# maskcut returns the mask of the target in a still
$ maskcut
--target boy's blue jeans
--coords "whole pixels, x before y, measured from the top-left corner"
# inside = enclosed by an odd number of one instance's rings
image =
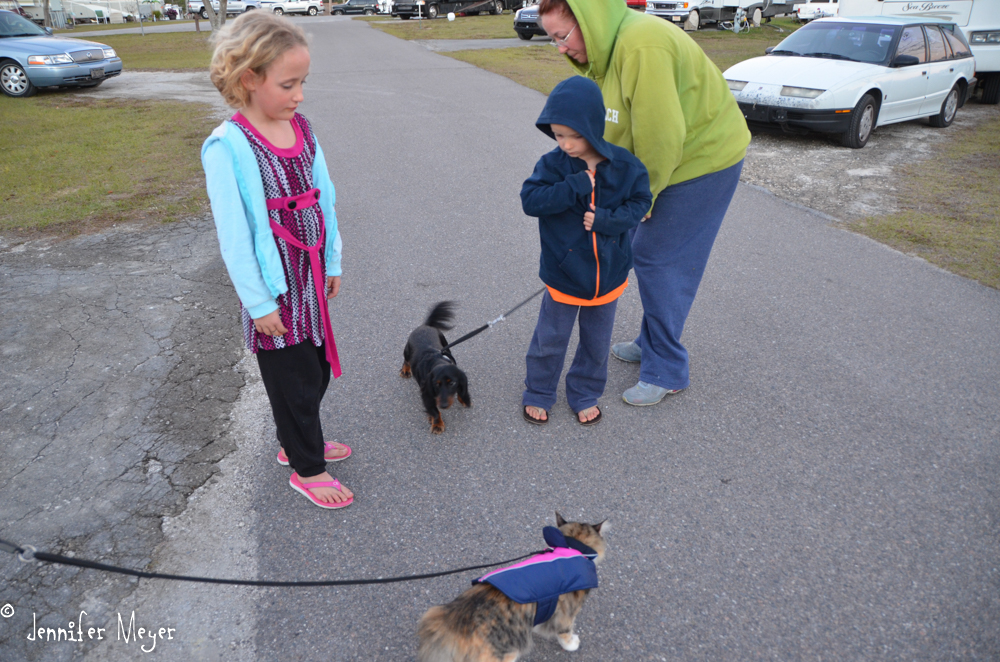
[[[639,336],[635,341],[641,349],[640,380],[663,388],[680,390],[690,386],[688,353],[679,340],[699,286],[715,239],[737,186],[743,165],[742,161],[729,168],[668,187],[657,196],[650,218],[638,226],[633,234],[634,269],[644,313]]]
[[[575,322],[579,314],[579,343],[571,366],[566,377],[566,389],[568,404],[577,413],[596,405],[605,388],[609,354],[617,301],[598,306],[574,306],[554,301],[547,290],[543,296],[536,328],[526,357],[527,373],[522,401],[523,405],[550,410],[556,402],[556,391]]]

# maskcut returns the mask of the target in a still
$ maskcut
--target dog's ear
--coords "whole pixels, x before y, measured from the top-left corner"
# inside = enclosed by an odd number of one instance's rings
[[[458,385],[457,394],[461,402],[467,407],[471,407],[471,400],[468,389],[468,379],[464,372],[459,371],[457,378]]]
[[[557,510],[555,514],[556,516],[556,521],[557,527],[561,527],[562,525],[566,523],[566,522],[563,517],[562,517],[558,511]]]
[[[610,525],[609,520],[605,520],[595,525],[594,526],[595,530],[603,537],[610,529]]]

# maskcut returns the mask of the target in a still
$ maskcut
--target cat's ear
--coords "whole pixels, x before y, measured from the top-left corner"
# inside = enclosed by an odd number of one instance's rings
[[[556,515],[556,521],[557,527],[560,527],[566,523],[566,522],[559,512],[558,511],[554,514]]]
[[[605,520],[593,526],[601,536],[605,536],[610,529],[610,524],[609,520]]]

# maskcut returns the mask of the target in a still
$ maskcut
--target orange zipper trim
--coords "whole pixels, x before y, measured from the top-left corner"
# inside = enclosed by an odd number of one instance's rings
[[[597,266],[596,273],[596,285],[594,299],[598,298],[600,289],[600,265],[598,255],[598,250],[596,237],[596,233],[591,230],[592,240],[594,250],[595,260]],[[591,204],[595,209],[591,211],[596,211],[596,167],[594,171],[595,179],[594,185],[592,188]]]

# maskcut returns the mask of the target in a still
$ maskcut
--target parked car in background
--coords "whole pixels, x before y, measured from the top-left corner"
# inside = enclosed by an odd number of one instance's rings
[[[956,24],[918,18],[860,17],[852,19],[822,18],[803,26],[763,56],[742,61],[723,73],[749,125],[773,125],[788,131],[812,130],[839,134],[843,146],[862,149],[877,126],[927,117],[934,127],[948,127],[975,85],[975,62],[968,43]]]
[[[645,12],[646,6],[646,0],[625,0],[627,6],[632,9],[642,12]]]
[[[330,13],[334,15],[355,14],[373,15],[379,12],[380,8],[377,0],[348,0],[341,4],[333,4],[330,8]]]
[[[107,78],[119,75],[122,70],[122,62],[113,49],[103,44],[79,39],[52,36],[51,29],[43,28],[13,12],[0,9],[0,91],[10,97],[27,97],[35,93],[37,88],[58,86],[81,87],[97,87]]]
[[[227,15],[235,15],[259,8],[261,4],[260,0],[228,0],[226,11]],[[188,5],[188,13],[197,14],[203,19],[207,20],[209,16],[204,6],[203,0],[189,0]],[[217,13],[220,9],[220,3],[216,0],[211,3],[213,8]]]
[[[289,14],[307,14],[311,16],[315,16],[322,13],[323,7],[321,0],[262,0],[261,5],[262,9],[269,10],[278,15]]]
[[[514,18],[513,27],[519,38],[523,40],[530,40],[534,35],[547,36],[547,34],[541,26],[539,22],[538,5],[534,4],[514,11]]]
[[[837,16],[838,12],[839,4],[838,0],[808,0],[808,2],[800,4],[796,6],[796,16],[801,23],[803,23],[820,18]]]

